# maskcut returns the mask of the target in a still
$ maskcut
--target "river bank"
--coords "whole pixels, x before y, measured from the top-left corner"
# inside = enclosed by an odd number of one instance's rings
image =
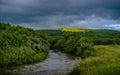
[[[12,68],[14,69],[8,69],[5,71],[3,72],[5,73],[0,72],[0,75],[4,74],[19,75],[48,75],[61,74],[71,71],[73,67],[77,64],[78,60],[77,58],[71,55],[65,54],[59,51],[50,50],[48,55],[47,59],[42,62],[34,64],[17,67]]]

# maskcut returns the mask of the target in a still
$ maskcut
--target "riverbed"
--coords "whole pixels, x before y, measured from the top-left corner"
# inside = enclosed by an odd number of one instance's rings
[[[50,50],[48,55],[47,59],[42,62],[34,64],[21,66],[12,68],[2,71],[1,69],[0,74],[1,75],[7,75],[5,74],[9,75],[7,74],[12,75],[56,75],[54,74],[60,75],[64,74],[68,72],[77,64],[78,60],[78,58],[73,56],[74,55],[69,55],[61,52],[59,51]]]

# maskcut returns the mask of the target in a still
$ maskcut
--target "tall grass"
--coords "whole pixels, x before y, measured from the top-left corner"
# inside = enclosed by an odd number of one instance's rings
[[[96,50],[96,55],[93,57],[85,58],[87,59],[83,60],[81,59],[79,64],[75,67],[74,68],[71,72],[70,75],[120,75],[120,61],[119,63],[120,59],[120,46],[114,45],[113,47],[112,45],[106,46],[100,45],[102,46],[95,46]]]

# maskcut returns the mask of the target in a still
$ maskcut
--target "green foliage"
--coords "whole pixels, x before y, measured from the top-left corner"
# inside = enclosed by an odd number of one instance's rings
[[[55,45],[54,44],[54,49],[58,49],[62,51],[64,49],[64,45],[66,40],[64,39],[57,39],[56,43],[54,43]]]
[[[41,34],[45,34],[48,38],[48,40],[52,43],[53,40],[64,37],[68,35],[70,35],[74,33],[75,34],[82,37],[86,37],[90,39],[95,45],[112,45],[110,44],[116,45],[120,45],[120,31],[108,30],[89,30],[85,29],[88,31],[84,32],[76,32],[78,33],[72,32],[64,32],[60,29],[61,30],[37,30],[37,32]]]
[[[92,40],[95,45],[110,45],[111,44],[116,45],[120,45],[120,31],[108,30],[91,30],[89,31],[84,33],[80,33],[81,36],[87,37]]]
[[[77,38],[76,40],[75,36],[70,36],[66,38],[68,39],[67,40],[65,44],[65,52],[72,53],[76,53],[75,46],[74,46],[76,42]]]
[[[0,67],[5,67],[19,65],[28,63],[37,62],[42,60],[46,57],[46,53],[45,52],[43,53],[36,53],[35,51],[28,47],[19,47],[21,48],[17,47],[13,47],[15,48],[11,48],[3,51],[4,50],[0,50]]]
[[[46,38],[46,37],[43,36],[43,35],[36,33],[37,32],[31,29],[25,28],[18,26],[10,26],[9,24],[1,23],[0,24],[0,61],[1,59],[0,64],[1,66],[0,67],[4,67],[5,65],[5,67],[9,66],[22,64],[34,62],[43,60],[42,59],[42,58],[46,58],[45,57],[48,52],[50,44],[49,43]]]
[[[77,49],[77,50],[76,54],[82,57],[83,58],[88,57],[95,54],[94,47],[92,46],[94,46],[92,42],[87,38],[85,37],[80,38],[76,43],[75,46]]]
[[[83,58],[90,57],[88,56],[94,55],[95,52],[94,49],[92,41],[91,42],[88,38],[79,36],[78,34],[70,34],[72,35],[68,35],[63,38],[56,39],[56,41],[54,43],[54,49],[60,50],[65,52],[68,53],[75,54]]]

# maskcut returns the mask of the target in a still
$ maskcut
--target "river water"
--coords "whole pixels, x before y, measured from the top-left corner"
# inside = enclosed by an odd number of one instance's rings
[[[50,50],[47,59],[42,62],[34,64],[28,65],[17,67],[10,69],[2,71],[1,69],[0,74],[1,75],[53,75],[58,74],[56,75],[61,75],[68,72],[77,64],[78,60],[77,58],[71,55],[68,55],[63,53],[59,51]]]

